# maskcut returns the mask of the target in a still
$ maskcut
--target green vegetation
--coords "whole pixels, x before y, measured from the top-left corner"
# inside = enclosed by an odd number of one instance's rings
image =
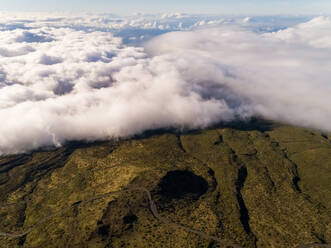
[[[26,236],[16,239],[0,237],[0,247],[169,247],[223,247],[215,242],[178,228],[161,223],[152,215],[144,192],[124,191],[85,203],[79,201],[98,195],[116,191],[126,187],[144,187],[150,190],[162,218],[230,241],[245,247],[294,247],[300,244],[331,242],[331,142],[327,135],[315,131],[265,122],[247,124],[237,123],[230,126],[217,127],[204,131],[181,134],[165,132],[123,141],[110,141],[81,146],[77,143],[52,151],[40,151],[27,155],[14,155],[0,158],[0,232],[20,233],[52,214],[73,204],[74,206],[38,226]],[[176,191],[177,184],[182,187]]]

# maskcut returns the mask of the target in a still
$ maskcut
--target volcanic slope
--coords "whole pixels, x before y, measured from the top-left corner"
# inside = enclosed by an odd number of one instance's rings
[[[320,132],[279,124],[257,121],[256,123],[236,124],[183,134],[168,132],[151,133],[131,140],[101,142],[92,144],[71,143],[64,147],[51,151],[37,151],[30,154],[5,156],[0,158],[0,233],[25,234],[19,237],[0,236],[0,247],[168,247],[225,247],[221,243],[205,236],[213,236],[244,247],[295,247],[303,244],[331,242],[331,141],[329,135]],[[147,193],[139,189],[147,189],[156,205],[159,216],[164,222],[154,216]],[[204,234],[190,232],[179,225]]]

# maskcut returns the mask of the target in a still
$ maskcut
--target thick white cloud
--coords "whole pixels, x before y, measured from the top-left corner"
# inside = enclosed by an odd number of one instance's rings
[[[207,79],[216,83],[216,85],[225,87],[235,94],[237,99],[245,99],[244,106],[248,107],[251,112],[276,120],[280,120],[294,124],[331,131],[331,83],[330,78],[331,72],[330,47],[331,23],[329,19],[323,18],[316,18],[309,22],[290,29],[274,33],[260,35],[255,33],[244,31],[236,27],[226,28],[205,29],[187,33],[170,33],[157,38],[148,45],[149,49],[155,54],[179,54],[183,57],[188,55],[197,60],[204,58],[204,62],[200,63],[200,68],[193,69],[194,77],[198,82]],[[214,66],[229,67],[229,78],[224,79],[219,77],[218,71]],[[292,39],[298,36],[298,41]],[[325,32],[319,32],[315,29],[322,30]],[[328,23],[329,30],[325,28]]]
[[[331,131],[331,122],[330,46],[328,42],[331,32],[331,26],[327,18],[319,18],[293,28],[269,34],[259,34],[244,30],[234,25],[221,25],[211,28],[204,28],[188,32],[177,32],[165,34],[154,39],[146,46],[147,52],[142,48],[123,45],[122,41],[107,30],[90,30],[64,27],[62,18],[52,20],[53,25],[37,25],[40,20],[28,22],[29,29],[17,28],[0,30],[0,117],[2,121],[0,132],[0,154],[23,152],[50,145],[59,146],[70,140],[94,140],[135,135],[149,129],[169,127],[184,128],[195,128],[204,127],[218,122],[258,115],[273,119]],[[327,32],[315,32],[319,25],[329,25]],[[180,15],[164,16],[160,20],[169,18],[180,19]]]
[[[331,17],[317,17],[308,22],[303,23],[296,26],[296,27],[283,30],[271,34],[272,37],[275,37],[281,40],[287,41],[291,42],[295,44],[306,44],[318,48],[331,48],[331,35],[330,37]]]

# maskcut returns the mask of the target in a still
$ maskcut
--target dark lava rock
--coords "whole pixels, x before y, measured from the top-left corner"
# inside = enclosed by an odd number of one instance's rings
[[[110,232],[110,225],[104,225],[98,228],[98,234],[102,236],[109,236]]]
[[[130,214],[126,215],[123,219],[123,223],[126,224],[131,224],[137,221],[138,219],[139,218],[135,215],[133,214]]]
[[[163,198],[168,200],[175,199],[179,199],[189,197],[189,198],[198,199],[202,195],[207,192],[208,188],[208,184],[206,180],[201,177],[196,175],[190,171],[182,170],[177,170],[175,171],[169,171],[161,180],[159,184],[159,194]]]

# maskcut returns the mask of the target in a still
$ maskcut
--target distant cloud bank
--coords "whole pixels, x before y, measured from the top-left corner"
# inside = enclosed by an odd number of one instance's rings
[[[0,117],[2,121],[0,132],[0,154],[7,154],[25,152],[45,146],[60,146],[69,140],[85,140],[89,141],[131,136],[150,129],[170,127],[179,128],[203,128],[221,121],[228,121],[238,118],[245,119],[256,115],[297,125],[331,131],[331,37],[331,19],[327,17],[318,17],[298,25],[293,19],[289,28],[279,28],[285,24],[280,22],[269,26],[271,32],[263,32],[269,28],[257,25],[253,18],[227,19],[208,17],[187,16],[180,14],[164,15],[157,17],[136,16],[125,19],[111,16],[55,17],[38,16],[28,17],[4,15],[0,27]],[[144,40],[147,36],[156,37],[135,47],[122,40]]]

